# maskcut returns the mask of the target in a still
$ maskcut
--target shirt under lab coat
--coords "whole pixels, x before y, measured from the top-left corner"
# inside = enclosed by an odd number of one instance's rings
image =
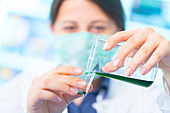
[[[102,98],[104,93],[101,90],[100,92],[96,98],[97,101],[91,106],[95,108],[97,112],[98,113],[150,113],[170,113],[170,97],[165,91],[163,84],[164,83],[162,77],[163,79],[162,73],[163,72],[159,71],[155,80],[153,84],[148,88],[146,88],[134,85],[116,80],[110,80],[110,85],[107,97],[104,99]],[[6,84],[3,88],[0,93],[0,113],[26,113],[26,107],[28,92],[31,85],[33,79],[40,76],[45,72],[48,70],[40,69],[42,71],[31,72],[27,71],[22,73]],[[67,109],[66,108],[63,112],[63,113],[67,113]]]

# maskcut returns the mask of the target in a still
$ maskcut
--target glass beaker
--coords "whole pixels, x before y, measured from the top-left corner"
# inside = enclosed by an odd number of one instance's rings
[[[108,73],[104,73],[102,70],[103,67],[108,63],[112,61],[115,57],[117,53],[122,45],[122,43],[119,43],[113,48],[109,51],[107,51],[103,50],[104,42],[105,44],[106,40],[104,37],[98,35],[95,40],[91,49],[89,57],[88,62],[86,69],[86,75],[89,82],[91,78],[95,78],[91,76],[93,76],[97,75],[101,76],[115,79],[119,80],[133,84],[145,87],[149,87],[153,82],[155,78],[158,68],[158,64],[151,69],[147,74],[143,75],[140,74],[140,70],[141,68],[147,60],[144,61],[136,70],[133,74],[129,77],[125,75],[125,71],[130,63],[132,59],[132,58],[128,56],[125,60],[122,66],[117,70],[113,72]]]

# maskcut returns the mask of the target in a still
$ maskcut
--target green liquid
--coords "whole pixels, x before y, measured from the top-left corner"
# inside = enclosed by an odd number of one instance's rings
[[[104,77],[115,79],[119,80],[133,84],[145,87],[148,87],[154,82],[152,81],[140,80],[138,79],[127,77],[117,75],[108,73],[106,73],[94,72],[98,75]]]
[[[86,94],[87,93],[83,91],[80,91],[76,94],[78,95],[85,96]]]

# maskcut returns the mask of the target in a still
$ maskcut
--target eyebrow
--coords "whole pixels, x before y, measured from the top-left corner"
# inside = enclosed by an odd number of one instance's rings
[[[61,24],[69,23],[76,24],[78,24],[74,21],[68,20],[64,21],[62,21]]]
[[[91,24],[100,23],[109,24],[109,22],[102,20],[95,20],[97,21],[92,21]]]
[[[109,25],[109,22],[108,21],[100,20],[96,20],[92,21],[89,25],[92,25],[98,23],[103,23]],[[64,21],[63,21],[59,24],[65,24],[69,23],[77,25],[77,22],[76,22],[72,20],[66,20]]]

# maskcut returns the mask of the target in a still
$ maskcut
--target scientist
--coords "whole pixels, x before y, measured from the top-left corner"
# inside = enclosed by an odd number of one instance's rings
[[[4,87],[0,96],[0,112],[3,113],[62,113],[60,112],[69,113],[124,113],[170,113],[170,105],[169,107],[170,98],[168,94],[170,83],[170,43],[163,37],[150,28],[141,29],[137,29],[129,31],[124,31],[124,18],[121,4],[119,0],[54,0],[52,5],[51,14],[51,28],[56,38],[56,50],[60,51],[61,60],[64,65],[60,65],[46,72],[46,70],[41,70],[37,68],[37,72],[23,72],[11,81]],[[103,49],[108,51],[121,41],[125,41],[125,43],[119,51],[115,59],[102,68],[105,72],[109,72],[116,68],[120,67],[127,55],[134,49],[141,46],[133,58],[133,59],[126,71],[126,75],[130,76],[141,63],[152,53],[148,61],[142,68],[140,72],[142,74],[146,74],[158,61],[163,73],[159,72],[155,81],[151,87],[147,88],[139,87],[115,80],[110,80],[106,78],[95,78],[90,89],[90,91],[84,98],[77,95],[77,89],[83,89],[87,84],[86,82],[78,78],[72,77],[68,75],[80,76],[84,70],[79,67],[86,65],[82,59],[80,51],[84,51],[89,50],[90,45],[88,46],[87,40],[90,43],[94,33],[98,33],[106,35],[112,35],[107,41]],[[88,56],[88,54],[84,55],[82,56]]]

